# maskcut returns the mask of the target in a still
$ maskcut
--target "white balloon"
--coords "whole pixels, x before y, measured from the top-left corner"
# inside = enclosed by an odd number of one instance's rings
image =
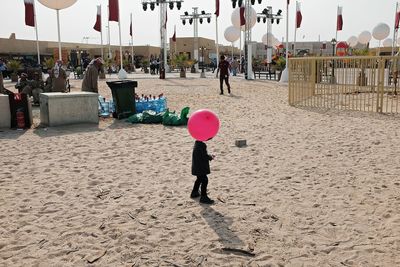
[[[393,39],[389,38],[385,39],[383,42],[383,46],[386,47],[391,47],[393,43]]]
[[[240,9],[238,6],[232,13],[231,17],[232,25],[239,29],[239,28],[243,31],[245,31],[245,25],[241,26],[240,25]],[[249,20],[250,24],[250,28],[251,28],[256,24],[257,18],[257,12],[251,6],[250,13],[250,18]],[[246,17],[246,9],[244,14],[246,21],[248,20]]]
[[[47,7],[52,9],[59,10],[67,8],[71,6],[77,2],[77,0],[39,0],[40,3]]]
[[[262,40],[262,41],[264,45],[273,46],[274,44],[274,40],[275,38],[272,33],[267,33],[263,35]]]
[[[240,37],[241,32],[240,31],[240,30],[233,26],[231,26],[225,29],[224,35],[225,39],[229,42],[233,42],[237,41]]]
[[[390,32],[390,28],[387,24],[383,23],[379,23],[373,30],[372,34],[374,38],[378,40],[382,40],[388,37]]]
[[[372,37],[370,32],[368,31],[364,31],[360,33],[358,37],[358,42],[362,44],[366,44],[369,43]]]
[[[350,47],[355,47],[357,45],[358,41],[357,37],[356,36],[352,36],[348,38],[347,42]]]

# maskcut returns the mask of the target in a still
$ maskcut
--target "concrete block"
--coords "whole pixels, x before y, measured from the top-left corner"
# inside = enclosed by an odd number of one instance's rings
[[[238,140],[235,140],[235,145],[238,147],[243,147],[247,146],[247,144],[246,140],[242,139]]]
[[[11,116],[9,102],[9,96],[0,94],[0,128],[8,128],[8,130],[11,126]]]
[[[51,126],[57,126],[82,123],[94,123],[98,124],[99,120],[98,111],[98,94],[89,92],[75,92],[71,93],[44,93],[40,94],[40,117],[42,125]]]

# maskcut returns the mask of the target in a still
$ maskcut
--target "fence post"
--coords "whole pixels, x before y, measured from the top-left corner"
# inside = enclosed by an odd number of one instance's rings
[[[384,81],[385,61],[381,56],[378,60],[378,70],[377,93],[377,112],[382,113],[383,111],[383,106],[384,86]]]
[[[293,96],[294,95],[293,90],[294,90],[293,85],[293,79],[291,79],[291,77],[293,69],[293,60],[291,60],[289,59],[287,63],[288,69],[288,85],[289,101],[289,105],[292,106],[294,105]]]

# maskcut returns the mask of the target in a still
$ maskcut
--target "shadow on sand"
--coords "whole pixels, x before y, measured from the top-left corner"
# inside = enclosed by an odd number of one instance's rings
[[[219,248],[214,250],[213,252],[223,254],[233,254],[241,256],[248,256],[252,253],[246,253],[246,250],[244,248],[245,244],[230,228],[233,223],[233,218],[226,216],[215,210],[210,206],[202,205],[203,209],[201,214],[208,224],[214,231],[219,237],[219,240],[223,246],[222,250]]]

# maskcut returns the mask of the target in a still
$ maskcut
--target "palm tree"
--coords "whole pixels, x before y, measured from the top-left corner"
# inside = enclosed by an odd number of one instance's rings
[[[182,78],[186,78],[186,68],[190,67],[191,66],[191,62],[186,54],[178,54],[180,55],[176,55],[174,59],[171,61],[173,61],[172,64],[180,68],[180,77]]]
[[[11,77],[11,81],[13,82],[17,82],[18,81],[18,77],[17,73],[18,71],[21,67],[21,62],[17,60],[10,60],[7,64],[7,68],[12,71]]]

